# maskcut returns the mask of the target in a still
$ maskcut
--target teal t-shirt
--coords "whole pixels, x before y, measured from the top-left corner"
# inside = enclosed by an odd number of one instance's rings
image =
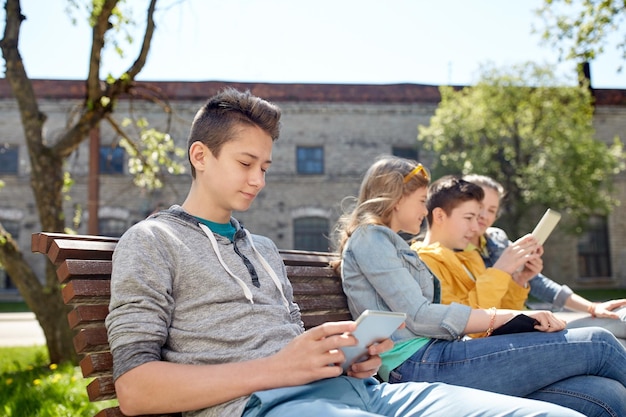
[[[235,226],[231,222],[225,223],[218,223],[214,222],[198,217],[194,216],[198,221],[206,226],[213,232],[219,235],[227,238],[231,241],[233,241],[236,230]]]
[[[432,339],[425,337],[421,337],[408,340],[403,342],[395,343],[392,349],[380,355],[383,363],[379,369],[378,374],[383,381],[387,382],[391,371],[399,366],[416,352],[427,344]]]

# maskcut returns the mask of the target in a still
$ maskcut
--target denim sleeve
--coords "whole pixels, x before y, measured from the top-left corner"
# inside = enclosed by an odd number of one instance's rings
[[[344,287],[353,308],[360,312],[368,308],[407,312],[406,329],[402,331],[405,337],[431,337],[445,339],[454,339],[462,336],[472,308],[458,304],[444,305],[432,303],[434,289],[432,273],[405,242],[398,242],[392,230],[380,227],[368,227],[367,231],[354,234],[343,258]]]
[[[568,286],[559,284],[542,274],[539,274],[530,281],[530,295],[542,301],[552,304],[554,309],[559,310],[563,308],[567,299],[574,293]]]
[[[496,262],[502,254],[503,252],[511,243],[506,233],[502,229],[491,227],[487,229],[485,236],[486,240],[487,250],[488,256],[486,257],[482,255],[486,267],[493,267]]]

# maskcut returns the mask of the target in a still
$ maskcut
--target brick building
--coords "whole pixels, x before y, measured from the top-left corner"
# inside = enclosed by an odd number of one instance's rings
[[[427,125],[440,100],[438,87],[412,84],[372,85],[270,84],[203,82],[151,82],[146,84],[161,91],[168,99],[174,111],[169,132],[179,147],[185,148],[189,126],[196,111],[207,98],[226,85],[250,90],[257,95],[277,103],[283,110],[281,137],[275,145],[272,167],[267,176],[267,185],[249,212],[235,214],[251,231],[269,236],[281,248],[327,250],[327,237],[340,214],[343,197],[356,195],[361,176],[374,159],[383,153],[418,158],[428,166],[428,155],[419,155],[416,139],[418,125]],[[574,287],[588,285],[626,288],[626,250],[622,247],[626,233],[626,208],[618,206],[608,219],[596,219],[595,227],[578,241],[557,235],[546,243],[545,272],[556,280]],[[183,201],[190,182],[188,174],[168,177],[165,188],[154,191],[136,189],[127,171],[123,149],[116,147],[118,136],[103,124],[100,133],[99,235],[117,235],[155,209]],[[27,259],[34,267],[43,269],[44,258],[30,253],[30,234],[40,230],[29,182],[30,167],[18,109],[5,80],[0,80],[0,178],[6,185],[0,192],[0,221],[17,239]],[[53,141],[84,96],[83,81],[33,80],[42,111],[48,116],[45,133],[46,140]],[[77,219],[76,224],[67,224],[81,234],[87,233],[89,143],[87,139],[69,160],[68,169],[75,181],[65,208],[67,219]],[[594,120],[598,139],[610,141],[616,136],[626,138],[626,90],[596,90],[596,112]],[[161,108],[149,103],[122,101],[114,117],[120,120],[132,111],[147,118],[152,127],[165,129],[166,120]],[[626,175],[621,174],[615,179],[618,198],[626,197]],[[10,281],[0,271],[0,293],[12,293]]]

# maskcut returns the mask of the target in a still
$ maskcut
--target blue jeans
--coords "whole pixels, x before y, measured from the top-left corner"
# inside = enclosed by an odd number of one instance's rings
[[[577,329],[570,329],[556,333],[531,332],[460,341],[433,340],[392,372],[389,382],[424,381],[432,382],[437,381],[521,397],[539,399],[574,409],[588,416],[626,416],[626,350],[611,333],[602,328],[589,327]]]
[[[283,417],[287,416],[308,417],[371,417],[378,416],[401,417],[499,416],[524,417],[536,416],[583,417],[578,413],[569,409],[542,402],[511,397],[473,389],[437,383],[380,384],[372,378],[364,380],[347,377],[339,377],[319,381],[301,386],[276,389],[258,392],[252,395],[242,417]]]

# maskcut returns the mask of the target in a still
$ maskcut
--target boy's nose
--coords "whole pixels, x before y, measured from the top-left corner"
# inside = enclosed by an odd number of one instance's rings
[[[260,188],[264,187],[265,183],[265,174],[263,171],[259,170],[260,171],[253,173],[255,174],[251,174],[249,178],[249,182],[250,184]]]

